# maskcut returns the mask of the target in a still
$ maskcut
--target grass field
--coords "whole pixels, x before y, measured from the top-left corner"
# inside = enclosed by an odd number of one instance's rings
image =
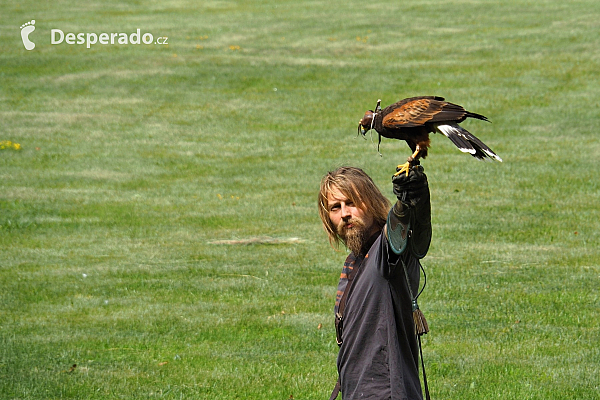
[[[426,167],[432,194],[434,241],[424,262],[429,282],[420,302],[432,330],[424,339],[425,360],[433,399],[600,399],[600,355],[599,142],[596,126],[600,116],[600,9],[595,1],[445,1],[397,2],[187,1],[4,2],[0,16],[0,140],[13,143],[0,150],[0,399],[326,399],[336,379],[336,354],[332,312],[338,275],[346,253],[330,249],[317,214],[316,195],[322,174],[344,163],[363,167],[391,199],[391,173],[410,153],[405,144],[384,139],[379,158],[375,144],[355,137],[357,121],[380,97],[384,106],[411,95],[439,95],[489,117],[492,122],[468,121],[464,125],[502,156],[504,163],[481,163],[459,152],[445,137],[435,136]],[[166,45],[51,45],[51,28],[68,33],[137,32],[168,38]],[[36,49],[27,52],[21,40],[20,26],[35,18],[35,30],[29,36]]]

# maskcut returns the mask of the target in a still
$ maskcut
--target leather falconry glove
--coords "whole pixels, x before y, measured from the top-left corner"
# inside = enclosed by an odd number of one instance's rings
[[[415,165],[410,170],[408,176],[405,174],[400,174],[392,178],[393,188],[394,193],[400,202],[408,208],[414,207],[420,203],[421,198],[428,197],[429,193],[427,177],[422,166],[420,165]]]
[[[408,176],[405,174],[400,174],[392,178],[393,190],[398,199],[392,210],[392,211],[402,223],[410,223],[411,235],[409,242],[409,246],[414,256],[420,259],[424,257],[428,250],[431,238],[431,214],[430,195],[427,178],[421,165],[415,165],[410,170]]]

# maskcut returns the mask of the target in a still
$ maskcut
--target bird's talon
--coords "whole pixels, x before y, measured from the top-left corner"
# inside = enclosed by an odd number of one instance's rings
[[[403,173],[405,173],[408,177],[411,166],[410,162],[407,162],[407,163],[400,165],[397,166],[397,170],[398,170],[394,175],[394,176],[398,176]]]

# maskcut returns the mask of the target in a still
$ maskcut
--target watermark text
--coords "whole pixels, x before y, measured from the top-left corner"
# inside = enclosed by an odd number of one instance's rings
[[[51,45],[58,45],[64,43],[70,45],[85,45],[89,49],[93,45],[97,44],[104,45],[136,45],[143,44],[148,45],[153,44],[164,45],[168,45],[168,37],[161,36],[155,39],[153,34],[149,33],[141,33],[141,29],[138,29],[134,32],[129,34],[125,33],[87,33],[81,32],[76,34],[71,32],[65,34],[61,29],[51,29]]]

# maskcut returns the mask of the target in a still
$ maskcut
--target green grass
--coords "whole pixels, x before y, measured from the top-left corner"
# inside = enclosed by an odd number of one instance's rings
[[[429,282],[420,302],[432,330],[424,339],[425,360],[433,399],[597,399],[600,388],[599,274],[600,188],[596,173],[600,148],[595,125],[599,116],[600,13],[595,1],[432,1],[413,3],[234,1],[195,2],[174,0],[157,2],[23,2],[3,5],[0,22],[0,139],[21,144],[22,149],[0,149],[0,398],[13,399],[215,399],[325,399],[336,378],[332,310],[339,271],[346,253],[330,249],[317,215],[316,196],[321,175],[342,163],[362,166],[391,198],[390,175],[410,153],[405,144],[384,140],[379,158],[374,144],[355,137],[357,120],[381,98],[383,106],[412,95],[439,95],[489,117],[493,123],[465,122],[466,126],[504,158],[504,163],[480,163],[457,151],[447,139],[436,135],[425,166],[432,193],[434,239],[425,263]],[[168,45],[91,46],[49,44],[53,27],[68,32],[146,32],[169,37]],[[21,43],[19,26],[35,18],[34,51],[26,51]],[[278,238],[280,243],[218,244],[218,240],[250,241],[254,238]]]

